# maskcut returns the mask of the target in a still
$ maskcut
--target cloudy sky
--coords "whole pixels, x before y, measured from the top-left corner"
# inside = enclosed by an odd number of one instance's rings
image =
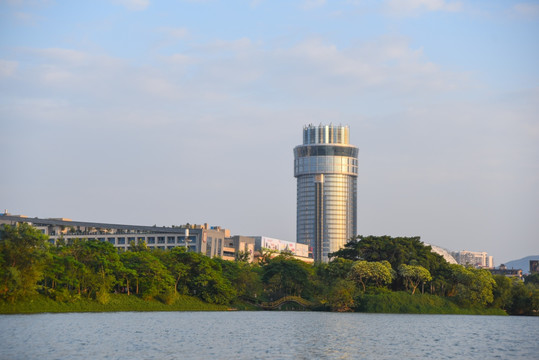
[[[3,159],[0,180],[0,207],[14,214],[42,217],[68,217],[76,220],[149,225],[166,225],[204,222],[229,228],[233,234],[262,235],[295,241],[296,181],[293,175],[293,147],[301,143],[304,124],[349,124],[352,143],[360,148],[358,217],[360,235],[421,236],[423,241],[453,250],[487,251],[498,263],[539,253],[539,3],[514,1],[389,0],[207,1],[101,0],[92,1],[0,0],[0,153]]]

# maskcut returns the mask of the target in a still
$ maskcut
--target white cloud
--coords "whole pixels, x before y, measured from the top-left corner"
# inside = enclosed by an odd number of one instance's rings
[[[139,114],[144,114],[150,105],[161,108],[173,118],[175,109],[191,113],[196,118],[215,112],[225,112],[245,106],[245,98],[257,105],[276,102],[286,106],[301,107],[311,103],[321,104],[334,102],[353,107],[359,97],[365,102],[372,102],[369,108],[374,109],[376,102],[387,97],[413,96],[422,98],[443,97],[446,93],[469,85],[465,75],[447,72],[426,59],[421,49],[413,49],[404,37],[384,37],[371,42],[354,44],[344,49],[322,39],[312,39],[279,49],[270,49],[247,38],[230,41],[219,40],[186,49],[181,53],[154,58],[159,62],[151,66],[134,65],[125,60],[101,55],[93,55],[69,49],[56,48],[27,50],[35,59],[25,65],[24,82],[34,93],[54,94],[61,99],[84,99],[84,103],[97,103],[101,107],[119,107],[140,108]],[[0,66],[5,74],[14,74],[16,64],[5,62]],[[25,92],[14,92],[12,96],[26,97]],[[125,121],[125,118],[110,118],[108,122]],[[144,119],[142,115],[135,120]]]
[[[320,96],[343,91],[359,94],[387,88],[392,93],[404,93],[414,90],[427,95],[433,90],[444,92],[454,89],[456,83],[464,84],[468,82],[462,74],[454,74],[444,71],[424,57],[421,49],[411,49],[406,39],[401,38],[383,37],[373,42],[357,44],[348,48],[340,49],[335,46],[316,39],[309,40],[296,45],[289,49],[282,50],[279,56],[279,72],[288,68],[289,74],[285,77],[276,77],[279,81],[286,82],[294,87],[304,87],[306,92],[316,91]]]
[[[73,63],[80,63],[88,59],[88,55],[83,52],[69,49],[57,48],[47,48],[43,49],[29,49],[28,51],[49,60],[66,62]]]
[[[208,50],[212,52],[218,52],[222,51],[227,52],[235,52],[247,50],[254,50],[252,41],[248,37],[245,37],[234,40],[222,40],[218,39],[207,44],[200,45],[198,48]]]
[[[251,8],[255,8],[259,6],[264,0],[251,0],[250,4],[249,4]]]
[[[74,80],[76,75],[69,71],[63,70],[65,69],[61,67],[51,66],[42,66],[40,71],[41,75],[40,78],[44,83],[55,84],[69,83],[70,81]],[[67,86],[72,85],[71,83]]]
[[[191,57],[187,55],[183,54],[175,54],[165,57],[163,57],[163,61],[173,64],[176,66],[177,65],[183,66],[192,64],[195,60]]]
[[[128,9],[128,10],[135,11],[139,11],[144,10],[149,6],[150,2],[149,0],[112,0],[116,3],[122,5]]]
[[[325,5],[326,4],[326,0],[304,0],[302,4],[302,8],[306,10],[309,10],[321,7]]]
[[[35,15],[31,13],[23,12],[13,12],[13,17],[18,21],[25,24],[31,25],[35,25],[37,22],[38,17]]]
[[[2,0],[4,1],[0,1],[0,2],[4,2],[12,6],[30,6],[37,7],[42,5],[46,5],[52,3],[52,1],[50,0]]]
[[[18,66],[18,62],[0,59],[0,77],[6,77],[14,75],[17,70]]]
[[[181,39],[185,38],[188,34],[188,30],[185,28],[160,27],[162,28],[157,29],[161,32],[164,33],[169,37],[176,39]]]
[[[404,16],[408,15],[415,14],[422,11],[439,11],[456,12],[461,10],[462,6],[461,2],[448,2],[444,0],[388,0],[386,3],[386,7],[391,14],[398,16]]]

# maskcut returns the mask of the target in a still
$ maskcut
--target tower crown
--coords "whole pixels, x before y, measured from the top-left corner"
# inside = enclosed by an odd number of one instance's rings
[[[340,125],[322,125],[316,126],[311,124],[304,127],[303,132],[303,145],[314,144],[341,144],[345,145],[349,144],[349,127]]]

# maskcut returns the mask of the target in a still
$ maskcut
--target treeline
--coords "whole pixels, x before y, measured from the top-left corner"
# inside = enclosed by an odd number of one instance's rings
[[[502,309],[511,314],[537,315],[539,304],[539,276],[526,277],[526,282],[501,276],[492,276],[489,271],[448,264],[441,256],[434,253],[417,238],[367,237],[358,236],[347,243],[344,249],[332,254],[332,261],[326,264],[309,265],[286,254],[276,256],[269,251],[265,252],[257,264],[248,264],[242,256],[236,261],[227,261],[190,252],[181,247],[166,251],[148,249],[144,244],[131,246],[131,251],[120,253],[109,243],[92,240],[50,245],[46,236],[27,224],[15,226],[6,225],[0,228],[0,298],[5,302],[15,303],[39,294],[60,302],[73,302],[90,299],[106,305],[114,293],[170,304],[187,295],[198,298],[210,304],[222,304],[248,308],[264,302],[271,302],[286,296],[298,296],[310,301],[314,309],[334,311],[421,312],[457,312],[461,309]]]

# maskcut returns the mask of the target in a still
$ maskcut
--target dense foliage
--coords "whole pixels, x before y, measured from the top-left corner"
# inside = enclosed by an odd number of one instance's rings
[[[243,256],[232,262],[188,251],[180,247],[167,251],[149,249],[143,244],[131,246],[131,251],[119,253],[110,243],[92,240],[50,245],[46,237],[27,224],[0,227],[0,300],[0,310],[11,304],[35,309],[36,304],[41,304],[51,311],[69,311],[85,304],[81,309],[124,309],[122,303],[137,307],[151,309],[171,305],[170,310],[202,306],[198,304],[186,306],[177,303],[183,301],[189,304],[195,299],[202,304],[224,305],[252,309],[259,305],[275,303],[284,298],[305,299],[314,309],[336,311],[410,312],[433,313],[500,313],[536,315],[539,307],[539,285],[536,275],[528,277],[525,282],[500,276],[492,276],[489,271],[448,264],[442,257],[434,253],[417,238],[367,237],[359,236],[350,240],[343,249],[335,253],[329,263],[310,265],[296,259],[289,254],[264,253],[259,264],[248,264]]]

